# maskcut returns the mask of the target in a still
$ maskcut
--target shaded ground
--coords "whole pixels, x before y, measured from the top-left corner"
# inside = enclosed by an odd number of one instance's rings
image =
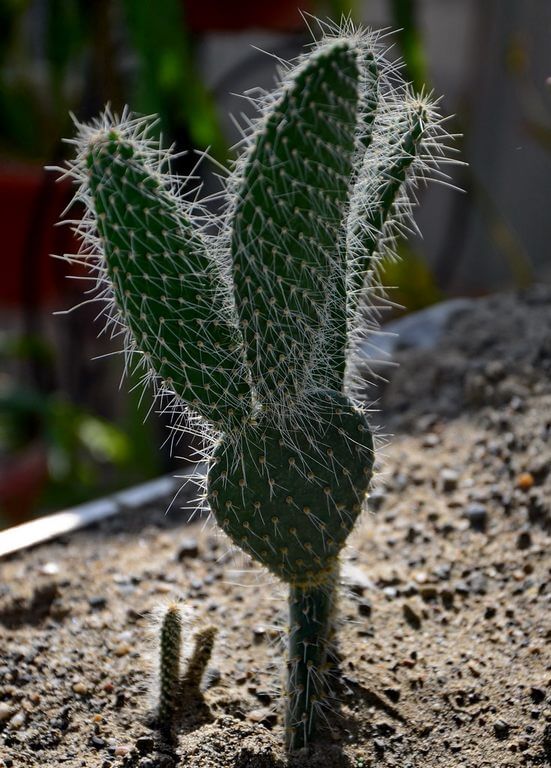
[[[340,649],[343,661],[336,689],[339,701],[324,742],[310,756],[300,755],[289,762],[295,768],[365,768],[376,765],[421,768],[484,768],[551,765],[551,383],[551,300],[542,290],[518,299],[503,297],[481,301],[471,314],[457,316],[436,352],[400,351],[401,366],[382,395],[379,420],[397,433],[385,450],[384,470],[370,499],[371,512],[354,534],[344,571],[348,594],[342,599]],[[187,526],[177,504],[166,517],[162,508],[115,519],[0,564],[0,766],[172,768],[281,768],[289,763],[281,750],[282,720],[278,694],[283,675],[281,638],[285,603],[284,591],[252,565],[228,555],[225,541],[206,523]],[[177,745],[166,745],[148,725],[149,614],[165,599],[181,595],[198,622],[216,622],[220,632],[205,694],[208,710],[187,712]]]

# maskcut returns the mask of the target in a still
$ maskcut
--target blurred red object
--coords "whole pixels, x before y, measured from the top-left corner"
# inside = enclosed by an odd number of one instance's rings
[[[0,460],[0,518],[9,526],[19,524],[31,518],[34,510],[48,479],[48,469],[46,448],[39,442],[35,442],[13,457],[7,457]]]
[[[55,226],[73,195],[73,189],[69,180],[56,183],[54,172],[46,172],[40,167],[21,165],[0,165],[0,231],[2,235],[3,274],[0,283],[0,308],[20,308],[24,306],[34,309],[53,305],[59,302],[60,297],[68,293],[75,294],[76,286],[65,278],[69,270],[61,260],[52,258],[51,254],[77,253],[79,245],[69,226]]]
[[[296,30],[304,25],[299,11],[311,11],[312,5],[311,0],[272,0],[272,2],[260,2],[256,0],[243,0],[233,3],[228,0],[184,0],[187,24],[190,30],[195,33],[202,33],[212,31],[244,30],[250,28],[256,28],[286,30]]]

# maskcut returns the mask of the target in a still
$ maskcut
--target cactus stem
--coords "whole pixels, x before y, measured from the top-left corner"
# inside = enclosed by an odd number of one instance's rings
[[[286,733],[286,745],[289,751],[300,749],[308,744],[315,735],[317,728],[318,712],[328,694],[325,672],[327,666],[336,602],[336,589],[338,569],[336,565],[324,584],[310,587],[291,585],[289,600],[289,655],[287,689],[287,705],[285,729]]]
[[[180,673],[180,664],[182,633],[182,618],[180,606],[176,603],[169,605],[162,620],[160,636],[160,689],[158,709],[158,718],[160,729],[170,733],[177,708]]]

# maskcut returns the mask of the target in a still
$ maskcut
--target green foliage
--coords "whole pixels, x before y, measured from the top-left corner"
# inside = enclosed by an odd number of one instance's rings
[[[29,336],[14,337],[6,335],[0,338],[0,359],[4,372],[0,380],[0,458],[7,457],[15,461],[33,447],[43,453],[45,465],[44,487],[36,501],[41,509],[57,509],[80,503],[143,478],[157,475],[160,470],[158,454],[149,425],[143,423],[144,406],[138,409],[135,405],[123,424],[115,424],[68,401],[65,396],[56,391],[44,392],[30,386],[21,387],[12,372],[32,360],[44,370],[49,370],[54,360],[54,352],[50,345],[35,337]],[[0,508],[0,528],[3,521],[2,516],[5,511]],[[36,510],[19,510],[21,516],[26,511]]]
[[[189,143],[202,149],[210,147],[211,152],[221,160],[227,157],[227,146],[221,133],[214,104],[195,63],[195,51],[187,33],[183,4],[180,0],[162,0],[152,3],[129,0],[96,0],[92,3],[81,0],[48,0],[40,12],[43,20],[37,19],[37,5],[27,0],[1,0],[0,11],[0,151],[32,158],[57,155],[59,136],[66,133],[69,123],[68,111],[81,112],[84,105],[95,97],[122,107],[126,100],[131,101],[139,112],[159,114],[165,134],[174,137],[187,130]],[[126,68],[130,52],[137,68],[129,77]]]
[[[361,511],[373,469],[373,441],[366,412],[353,399],[354,353],[363,331],[366,289],[379,288],[377,274],[379,260],[391,251],[395,236],[411,226],[410,190],[433,168],[442,150],[443,132],[429,98],[413,95],[384,57],[375,34],[347,27],[326,29],[326,38],[283,72],[280,89],[259,99],[259,118],[245,135],[243,152],[228,180],[225,213],[214,220],[198,202],[189,203],[176,193],[180,182],[167,173],[170,158],[150,137],[148,120],[116,119],[108,111],[91,126],[80,126],[77,157],[68,171],[81,183],[77,197],[87,205],[88,216],[80,231],[86,243],[82,258],[98,273],[100,289],[114,297],[110,317],[113,327],[126,335],[129,358],[144,368],[160,395],[172,397],[173,409],[186,409],[208,438],[207,498],[218,522],[235,543],[290,586],[289,670],[287,688],[286,738],[289,749],[300,749],[314,737],[318,716],[331,697],[327,674],[337,603],[339,554]]]

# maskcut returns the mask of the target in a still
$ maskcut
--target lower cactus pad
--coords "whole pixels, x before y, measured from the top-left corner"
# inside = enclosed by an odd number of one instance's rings
[[[325,582],[359,514],[371,479],[373,460],[373,442],[366,415],[356,408],[346,396],[331,390],[319,390],[310,396],[303,424],[308,423],[308,430],[290,425],[281,430],[261,422],[243,432],[237,445],[235,436],[223,436],[216,449],[208,477],[208,499],[218,523],[234,542],[280,578],[295,585],[313,585]]]

